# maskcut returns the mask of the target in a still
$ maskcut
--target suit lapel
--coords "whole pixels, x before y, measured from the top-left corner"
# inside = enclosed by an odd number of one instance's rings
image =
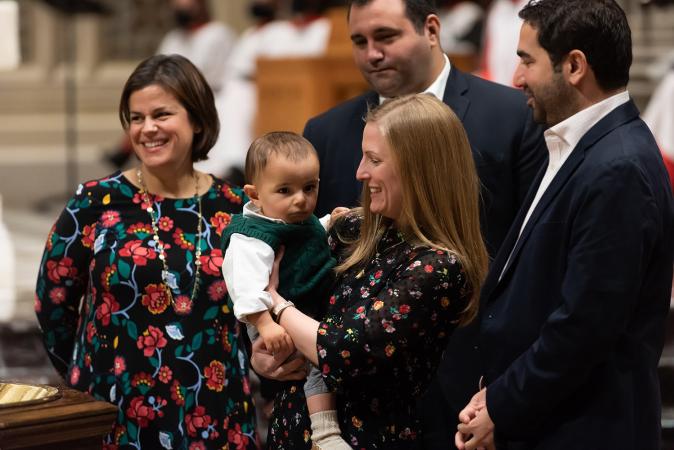
[[[365,94],[366,108],[366,112],[370,109],[374,108],[379,105],[379,95],[374,91],[370,91]]]
[[[499,277],[518,238],[519,232],[542,179],[546,171],[547,165],[547,157],[544,165],[542,165],[533,181],[525,199],[498,252],[493,262],[491,263],[489,272],[482,289],[482,297],[487,299],[491,292],[496,286]]]
[[[463,122],[470,103],[470,101],[465,95],[469,88],[466,78],[466,75],[459,71],[456,67],[452,66],[448,78],[445,88],[443,99],[443,102],[449,106],[462,122]]]
[[[565,185],[569,178],[575,171],[577,167],[584,159],[584,148],[577,146],[557,173],[536,206],[520,236],[507,262],[501,281],[506,277],[518,255],[522,247],[527,240],[532,231],[542,214],[557,195],[560,189]]]
[[[507,239],[509,245],[503,245],[497,257],[499,263],[498,267],[494,264],[488,278],[493,287],[505,281],[509,272],[514,265],[520,252],[543,213],[557,196],[559,192],[585,158],[586,153],[591,151],[591,147],[604,136],[618,127],[638,117],[639,111],[631,100],[612,111],[589,130],[581,139],[552,181],[536,206],[518,240],[516,236],[523,222],[523,218],[530,206],[537,189],[530,189],[525,207],[520,209],[516,223],[511,227]],[[533,186],[538,186],[545,171],[545,166],[539,174]],[[515,235],[516,242],[515,247],[511,252],[513,235]],[[502,269],[507,260],[508,265]],[[493,292],[485,292],[489,296]]]

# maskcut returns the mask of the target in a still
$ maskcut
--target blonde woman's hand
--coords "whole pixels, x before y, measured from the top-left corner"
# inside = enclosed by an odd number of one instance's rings
[[[345,207],[338,207],[334,208],[330,215],[330,220],[329,227],[331,228],[335,223],[338,218],[344,215],[350,211],[350,209]]]

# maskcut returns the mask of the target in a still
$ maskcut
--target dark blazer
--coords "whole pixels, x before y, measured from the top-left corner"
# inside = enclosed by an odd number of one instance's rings
[[[649,450],[660,449],[660,398],[657,367],[663,345],[666,315],[669,309],[674,249],[674,212],[668,178],[657,145],[631,100],[612,111],[584,135],[537,204],[518,241],[519,230],[536,190],[532,189],[492,266],[483,288],[480,312],[480,357],[487,386],[487,408],[496,426],[497,448]],[[535,182],[536,187],[544,174],[542,170]]]
[[[482,226],[490,254],[494,255],[504,238],[523,200],[534,177],[547,153],[540,128],[533,123],[523,95],[520,91],[493,83],[464,73],[452,66],[446,87],[443,101],[452,108],[464,125],[472,148],[482,188],[483,203]],[[319,217],[330,212],[336,206],[358,206],[363,185],[354,178],[362,156],[361,149],[362,136],[368,105],[377,105],[379,100],[378,94],[371,91],[363,95],[350,100],[308,121],[303,134],[316,148],[320,161],[320,187],[316,213]]]
[[[472,149],[482,187],[481,225],[490,255],[495,255],[516,215],[537,172],[548,155],[541,128],[533,123],[531,113],[521,92],[462,72],[452,66],[446,86],[443,100],[457,115],[465,127]],[[316,215],[328,214],[335,206],[355,206],[359,204],[362,186],[355,178],[357,168],[362,157],[361,142],[368,106],[378,105],[379,99],[377,92],[370,92],[350,100],[308,121],[303,134],[316,147],[320,161],[320,187]],[[428,413],[424,419],[427,436],[429,431],[443,433],[438,437],[433,437],[433,445],[427,442],[427,447],[447,449],[453,442],[453,433],[446,433],[448,423],[451,427],[458,422],[457,414],[477,390],[480,372],[475,349],[478,328],[476,323],[471,327],[457,329],[451,338],[428,399],[420,410]],[[441,402],[443,396],[447,402]]]

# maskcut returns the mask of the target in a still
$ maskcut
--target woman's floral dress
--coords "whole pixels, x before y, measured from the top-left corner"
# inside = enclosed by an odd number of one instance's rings
[[[70,386],[118,406],[119,412],[110,434],[104,439],[103,449],[203,449],[207,448],[246,449],[257,448],[254,409],[249,388],[247,358],[239,339],[240,328],[227,302],[226,289],[220,270],[223,258],[219,238],[232,213],[241,212],[242,192],[216,179],[207,193],[202,196],[202,225],[200,282],[196,298],[192,301],[198,209],[195,199],[165,199],[150,196],[157,218],[158,238],[164,244],[170,274],[169,281],[175,299],[172,304],[162,285],[160,253],[153,238],[151,219],[142,195],[119,171],[109,177],[80,185],[49,234],[37,281],[35,307],[48,352],[56,368]]]
[[[328,301],[328,311],[318,329],[317,345],[319,365],[327,385],[337,393],[341,436],[356,449],[421,449],[420,426],[416,404],[435,373],[441,357],[461,311],[466,307],[471,291],[459,262],[453,254],[427,247],[410,245],[395,228],[389,228],[379,243],[375,258],[365,267],[348,271],[338,281],[336,290]],[[269,449],[297,450],[310,448],[310,428],[302,389],[292,387],[278,394],[270,427]],[[348,216],[339,235],[356,234],[360,223],[355,216]],[[333,230],[330,237],[335,251],[339,251]]]

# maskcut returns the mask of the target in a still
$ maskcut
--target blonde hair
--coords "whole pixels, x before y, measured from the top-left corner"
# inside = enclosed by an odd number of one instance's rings
[[[303,137],[293,132],[285,131],[274,131],[266,134],[254,140],[251,144],[248,150],[245,163],[245,178],[248,183],[255,184],[255,180],[266,166],[269,158],[273,154],[278,154],[292,161],[300,161],[311,155],[319,159],[315,149],[310,142]]]
[[[413,244],[446,250],[456,255],[462,266],[473,294],[460,319],[461,325],[470,322],[477,314],[481,285],[487,272],[488,256],[480,230],[479,209],[479,181],[466,133],[459,119],[445,104],[428,94],[415,94],[390,100],[368,113],[367,123],[378,127],[393,155],[400,178],[402,189],[402,203],[397,225],[399,229]],[[363,219],[359,238],[351,243],[350,254],[336,270],[340,273],[352,267],[364,266],[374,257],[377,244],[391,221],[369,211],[370,197],[368,187],[364,185],[362,197],[362,211]]]

